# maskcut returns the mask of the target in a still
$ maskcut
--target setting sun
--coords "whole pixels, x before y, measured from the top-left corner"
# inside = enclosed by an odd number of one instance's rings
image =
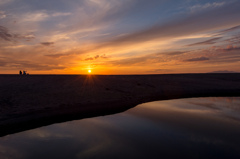
[[[88,73],[91,73],[91,70],[88,70]]]

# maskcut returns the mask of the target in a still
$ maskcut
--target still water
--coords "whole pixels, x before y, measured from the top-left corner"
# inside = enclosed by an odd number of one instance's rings
[[[85,119],[56,124],[7,136],[0,138],[0,159],[46,159],[51,158],[64,159],[93,158],[189,158],[240,158],[240,97],[212,98],[194,98],[152,102],[139,105],[125,112],[117,114],[99,117]]]

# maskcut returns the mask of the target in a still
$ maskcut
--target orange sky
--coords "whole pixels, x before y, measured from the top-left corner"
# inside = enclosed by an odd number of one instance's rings
[[[160,1],[155,0],[147,1],[125,0],[121,1],[115,0],[110,1],[106,0],[99,1],[95,0],[86,0],[80,1],[72,0],[68,1],[60,0],[51,0],[42,2],[34,0],[30,1],[2,0],[0,4],[0,74],[16,74],[20,70],[26,70],[31,74],[87,74],[90,68],[93,74],[157,74],[180,73],[201,73],[217,71],[224,72],[229,71],[240,72],[240,21],[236,19],[240,19],[240,2],[235,0],[225,1],[219,1],[215,0],[207,1],[184,0],[179,2],[173,1]]]

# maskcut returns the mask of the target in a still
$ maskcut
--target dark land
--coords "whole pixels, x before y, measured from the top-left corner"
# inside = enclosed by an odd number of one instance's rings
[[[60,122],[110,114],[122,112],[139,104],[152,101],[194,97],[207,97],[230,96],[240,96],[240,73],[230,73],[228,74],[183,74],[161,75],[31,75],[27,76],[13,75],[0,75],[0,136],[35,128]]]

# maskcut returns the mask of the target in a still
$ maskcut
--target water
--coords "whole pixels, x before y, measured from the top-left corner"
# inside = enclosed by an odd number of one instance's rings
[[[125,112],[113,115],[92,118],[73,121],[52,125],[7,136],[0,138],[0,159],[38,159],[55,158],[59,159],[66,158],[70,159],[85,158],[240,158],[240,98],[228,97],[230,98],[199,98],[183,99],[164,101],[159,101],[142,104]]]

